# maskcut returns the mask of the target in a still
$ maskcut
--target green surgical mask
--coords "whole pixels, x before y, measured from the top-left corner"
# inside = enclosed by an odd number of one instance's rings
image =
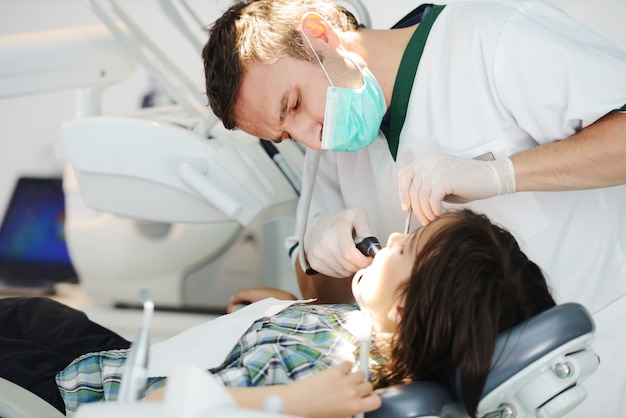
[[[302,34],[316,57],[330,84],[327,89],[321,149],[343,152],[355,152],[371,144],[377,138],[386,107],[382,89],[375,77],[367,68],[362,68],[355,63],[361,72],[364,83],[361,87],[354,89],[338,87],[333,85],[328,73],[306,35]]]

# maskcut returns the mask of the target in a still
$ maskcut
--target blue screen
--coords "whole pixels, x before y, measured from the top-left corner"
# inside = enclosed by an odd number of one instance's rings
[[[61,269],[64,276],[73,270],[64,235],[65,213],[64,195],[61,178],[19,178],[5,214],[0,230],[0,270],[27,268],[35,271],[29,275],[35,275],[38,269],[47,275],[51,273],[51,265],[55,269]]]

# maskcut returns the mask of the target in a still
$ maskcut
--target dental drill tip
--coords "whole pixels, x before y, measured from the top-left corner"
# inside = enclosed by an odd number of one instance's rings
[[[373,257],[379,252],[382,247],[379,241],[376,237],[371,236],[369,237],[359,238],[355,239],[355,243],[357,247],[361,253],[367,256]]]
[[[368,249],[368,254],[373,258],[382,248],[379,242],[375,242],[377,243],[373,243]]]

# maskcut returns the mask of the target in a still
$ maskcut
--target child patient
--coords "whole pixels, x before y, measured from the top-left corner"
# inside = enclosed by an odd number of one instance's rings
[[[241,407],[259,408],[264,397],[270,394],[284,397],[284,413],[306,417],[346,417],[378,408],[381,400],[371,388],[425,378],[446,382],[455,370],[460,369],[465,407],[474,415],[487,376],[497,334],[551,307],[554,303],[540,269],[523,254],[512,235],[482,216],[468,210],[449,212],[411,235],[393,234],[369,267],[358,272],[353,279],[353,290],[367,316],[355,305],[295,304],[270,317],[261,318],[253,323],[220,366],[209,371],[228,388]],[[45,299],[0,299],[0,375],[28,389],[70,416],[81,403],[112,400],[116,398],[129,344],[126,340],[88,320],[83,314]],[[366,381],[364,373],[352,370],[357,363],[359,344],[369,327],[365,316],[372,318],[372,348],[369,358],[372,384]],[[166,389],[166,377],[149,378],[146,394],[151,398],[159,398]]]

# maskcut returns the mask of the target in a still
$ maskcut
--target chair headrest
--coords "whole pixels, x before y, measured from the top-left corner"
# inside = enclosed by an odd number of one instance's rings
[[[595,324],[589,312],[582,305],[575,303],[565,303],[554,307],[537,315],[507,331],[503,332],[499,335],[494,348],[494,354],[491,364],[491,370],[482,393],[482,398],[514,375],[532,363],[564,344],[578,337],[594,332]],[[461,399],[460,371],[455,378],[456,395]]]
[[[483,398],[517,373],[554,350],[577,338],[594,332],[595,326],[592,317],[583,306],[575,303],[569,303],[556,306],[500,334],[495,345],[491,371],[482,394]],[[410,383],[397,385],[377,390],[383,401],[380,409],[366,413],[366,418],[409,418],[431,416],[466,417],[466,413],[459,402],[460,397],[460,373],[456,373],[455,398],[446,385],[428,381],[415,381]]]

